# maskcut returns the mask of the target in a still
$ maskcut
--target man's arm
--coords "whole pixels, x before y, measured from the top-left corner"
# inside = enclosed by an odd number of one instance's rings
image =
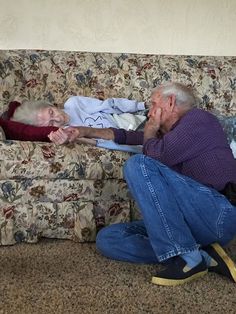
[[[70,142],[80,142],[81,144],[81,139],[84,138],[90,139],[99,138],[107,140],[114,140],[114,133],[112,129],[107,128],[101,129],[97,128],[85,127],[69,127],[64,129],[60,128],[55,132],[51,132],[48,136],[51,141],[59,145]]]
[[[55,132],[51,132],[48,137],[53,142],[57,144],[63,144],[69,142],[76,142],[82,138],[87,138],[91,139],[98,138],[108,140],[112,140],[118,144],[135,145],[143,145],[143,132],[133,131],[127,131],[123,129],[108,128],[100,129],[102,128],[80,127],[69,127],[64,129],[60,129]]]
[[[71,142],[72,142],[77,139],[82,137],[87,138],[98,138],[108,140],[114,140],[114,133],[112,129],[108,128],[96,128],[86,127],[80,126],[82,127],[69,127],[63,130],[68,136],[68,141]]]

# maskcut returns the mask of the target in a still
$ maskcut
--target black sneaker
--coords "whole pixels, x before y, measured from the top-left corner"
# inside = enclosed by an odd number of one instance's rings
[[[215,243],[203,248],[201,248],[209,254],[217,264],[213,266],[209,266],[208,269],[210,272],[214,272],[227,277],[233,281],[234,282],[236,282],[236,266],[233,261],[227,254],[224,250],[218,243]]]
[[[179,256],[172,258],[165,264],[165,268],[162,270],[158,271],[157,275],[153,277],[152,278],[152,283],[159,285],[173,286],[183,284],[198,278],[206,274],[208,270],[206,264],[204,259],[203,261],[196,266],[190,269],[187,265],[187,263]]]

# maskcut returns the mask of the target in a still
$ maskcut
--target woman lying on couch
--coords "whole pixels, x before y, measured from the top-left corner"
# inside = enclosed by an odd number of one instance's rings
[[[113,128],[117,128],[127,130],[134,130],[147,119],[144,115],[133,114],[147,109],[145,103],[123,98],[111,98],[104,100],[81,96],[73,96],[68,99],[64,105],[64,109],[60,109],[48,102],[43,100],[37,101],[31,101],[25,102],[17,107],[11,116],[10,120],[27,125],[32,125],[38,127],[54,127],[54,130],[47,134],[49,139],[58,145],[56,138],[62,134],[60,130],[55,129],[60,127],[65,130],[65,128],[74,126],[79,127],[84,127],[96,129]],[[143,149],[139,144],[138,146],[120,145],[111,140],[107,140],[101,137],[101,139],[81,138],[76,142],[94,145],[100,147],[109,149],[122,150],[134,153],[139,153]]]
[[[136,129],[138,125],[144,121],[145,117],[143,115],[133,114],[146,109],[144,102],[140,102],[123,98],[111,98],[104,100],[89,97],[79,96],[71,96],[65,103],[63,109],[60,109],[48,102],[43,100],[37,101],[28,101],[17,107],[11,118],[12,121],[15,121],[36,126],[52,126],[56,127],[71,126],[86,126],[100,128],[106,128],[110,127],[119,128],[123,128],[127,130],[132,129]]]

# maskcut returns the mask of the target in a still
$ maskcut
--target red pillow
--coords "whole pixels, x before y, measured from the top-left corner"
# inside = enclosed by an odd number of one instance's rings
[[[8,110],[3,114],[6,114],[6,119],[9,120],[10,120],[10,119],[13,115],[17,107],[18,107],[22,104],[21,103],[16,101],[13,101],[9,103]]]
[[[37,141],[50,142],[48,135],[51,131],[55,131],[59,129],[56,127],[48,126],[50,127],[38,127],[21,123],[19,122],[11,121],[10,119],[14,112],[16,108],[20,105],[22,105],[18,102],[14,101],[9,104],[9,106],[8,111],[4,114],[6,115],[6,119],[1,117],[0,120],[0,125],[3,129],[5,133],[6,137],[6,139],[16,140],[29,141]]]

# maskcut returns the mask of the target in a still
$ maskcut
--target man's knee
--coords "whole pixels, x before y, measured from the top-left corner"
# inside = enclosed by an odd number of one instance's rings
[[[111,225],[110,225],[101,229],[98,233],[96,239],[96,247],[98,250],[99,251],[105,255],[107,255],[107,252],[111,250],[109,249],[114,245],[116,241],[119,241],[119,237],[120,229],[122,229],[123,225],[124,224],[113,224]]]
[[[123,170],[125,177],[129,176],[133,176],[137,171],[140,167],[141,162],[144,157],[145,156],[141,154],[137,154],[132,156],[125,162],[123,169]]]
[[[101,253],[104,249],[104,245],[105,246],[107,245],[107,241],[109,238],[110,230],[109,232],[109,227],[105,227],[101,229],[98,233],[96,237],[96,247]]]

